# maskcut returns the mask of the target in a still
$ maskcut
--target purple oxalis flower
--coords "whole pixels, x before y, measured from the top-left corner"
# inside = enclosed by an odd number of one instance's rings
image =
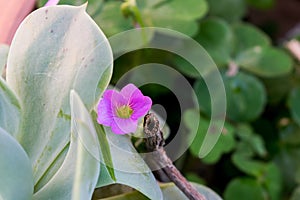
[[[123,134],[135,132],[137,128],[138,123],[138,119],[146,114],[150,109],[152,104],[152,100],[148,97],[143,95],[139,89],[133,84],[127,84],[120,92],[113,90],[106,90],[103,95],[103,97],[99,102],[97,110],[98,116],[97,120],[99,124],[102,124],[106,126],[110,126],[113,132],[117,134]]]

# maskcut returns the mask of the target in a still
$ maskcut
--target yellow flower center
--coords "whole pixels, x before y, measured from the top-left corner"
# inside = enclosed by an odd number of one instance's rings
[[[133,112],[133,111],[130,107],[129,105],[124,105],[118,108],[117,109],[117,116],[121,118],[130,118],[130,117]]]

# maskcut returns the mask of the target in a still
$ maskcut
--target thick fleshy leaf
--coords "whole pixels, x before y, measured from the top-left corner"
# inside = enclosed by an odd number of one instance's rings
[[[108,144],[109,146],[106,145],[105,149],[101,148],[102,150],[102,154],[110,154],[112,160],[104,160],[103,164],[101,168],[102,169],[98,180],[97,187],[99,187],[115,183],[118,183],[130,186],[130,187],[134,188],[143,194],[151,199],[161,199],[162,197],[161,191],[151,171],[139,154],[137,152],[133,146],[130,139],[127,135],[117,135],[111,132],[111,129],[108,127],[104,127],[97,129],[98,133],[102,135],[102,139],[101,144]],[[102,140],[106,138],[106,142]]]
[[[291,57],[282,50],[270,47],[261,47],[257,46],[242,52],[238,54],[235,60],[238,65],[242,68],[257,75],[267,77],[271,77],[284,75],[292,71],[293,65]]]
[[[1,44],[0,45],[0,78],[2,74],[7,61],[8,52],[9,50],[9,46]]]
[[[24,150],[16,140],[9,134],[4,130],[0,128],[0,189],[0,198],[4,200],[14,200],[18,199],[31,200],[33,193],[33,180],[32,169],[30,161]]]
[[[19,102],[15,95],[10,89],[7,85],[7,84],[0,76],[0,127],[2,128],[16,138],[19,136],[17,136],[18,132],[21,118],[21,110]]]
[[[292,116],[296,123],[300,125],[300,103],[299,105],[300,97],[300,87],[296,87],[298,88],[295,88],[290,92],[288,100],[288,104],[289,106],[290,112]]]
[[[52,6],[39,9],[29,15],[22,23],[17,31],[11,46],[8,58],[7,75],[7,80],[9,85],[16,93],[20,100],[23,111],[23,120],[21,126],[21,135],[19,140],[32,161],[34,168],[35,183],[38,182],[48,167],[65,147],[69,141],[70,135],[69,120],[70,116],[69,101],[69,93],[72,88],[76,89],[82,97],[85,105],[90,111],[107,85],[111,76],[112,67],[112,52],[105,36],[85,11],[85,6],[78,7],[68,6]]]
[[[49,182],[34,195],[34,199],[38,200],[41,199],[54,199],[58,200],[73,199],[71,200],[91,199],[97,180],[100,170],[100,152],[98,138],[91,118],[88,111],[85,107],[82,101],[75,91],[71,91],[71,96],[70,100],[71,106],[71,116],[72,120],[71,129],[71,141],[69,150],[66,156],[66,158],[61,167]]]
[[[187,200],[188,198],[172,183],[166,183],[160,185],[163,194],[163,198],[161,199],[168,200]],[[106,198],[104,199],[109,200],[147,200],[148,198],[136,191],[119,195]],[[222,200],[222,198],[212,190],[209,188],[199,184],[193,183],[192,183],[200,193],[204,195],[208,200]]]

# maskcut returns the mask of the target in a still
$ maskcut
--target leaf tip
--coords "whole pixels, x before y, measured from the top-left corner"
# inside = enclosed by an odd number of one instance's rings
[[[85,2],[85,3],[78,7],[81,9],[85,11],[86,11],[88,5],[88,1]]]

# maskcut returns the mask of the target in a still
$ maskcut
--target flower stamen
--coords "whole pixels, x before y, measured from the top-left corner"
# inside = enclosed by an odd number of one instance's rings
[[[116,112],[118,117],[121,118],[130,118],[132,113],[133,113],[133,109],[131,109],[129,105],[124,105],[122,106],[118,108],[117,108]]]

